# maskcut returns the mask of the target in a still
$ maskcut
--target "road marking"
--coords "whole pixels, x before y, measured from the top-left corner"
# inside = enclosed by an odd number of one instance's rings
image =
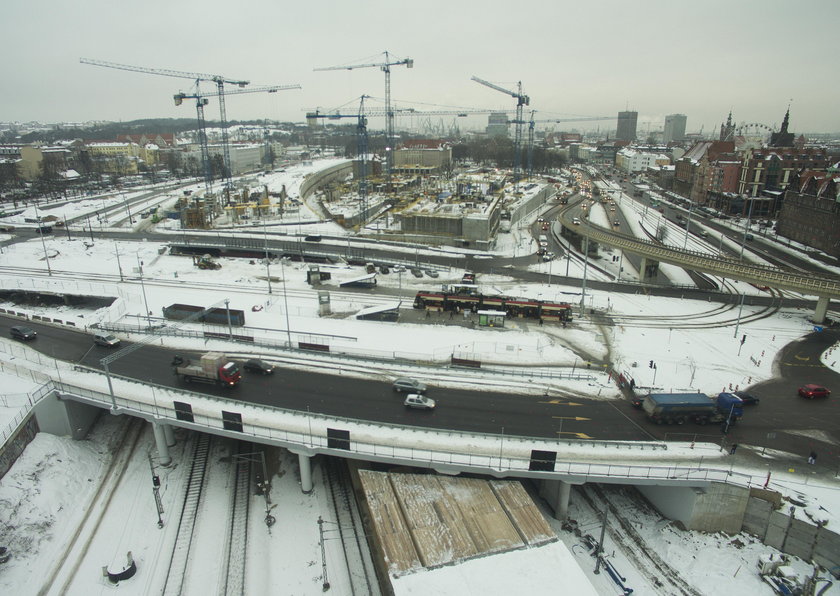
[[[571,435],[575,436],[580,439],[592,439],[594,438],[584,433],[576,432],[571,432],[559,431],[555,434],[562,435]]]
[[[541,403],[557,405],[561,405],[578,406],[584,405],[583,404],[575,402],[565,402],[558,399],[554,399],[556,400],[542,401],[537,403]]]
[[[789,363],[787,362],[783,362],[782,365],[796,367],[801,367],[805,368],[810,367],[820,368],[824,368],[824,365],[820,363],[821,364],[802,364],[793,362]]]
[[[569,417],[557,416],[553,416],[551,417],[555,419],[568,420],[583,421],[587,421],[591,420],[590,418],[580,417]]]
[[[798,355],[794,355],[794,358],[798,360],[807,361],[811,360],[811,356],[805,356],[803,357]]]

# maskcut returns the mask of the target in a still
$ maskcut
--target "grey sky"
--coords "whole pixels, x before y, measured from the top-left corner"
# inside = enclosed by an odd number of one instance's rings
[[[734,121],[779,125],[789,102],[793,132],[840,132],[837,73],[834,64],[840,1],[817,0],[804,4],[774,0],[680,2],[655,0],[619,1],[424,1],[382,0],[301,2],[244,0],[234,3],[215,0],[151,0],[131,4],[109,0],[5,0],[0,30],[5,59],[0,66],[4,90],[0,100],[0,121],[73,121],[195,116],[192,102],[175,108],[171,95],[190,86],[188,81],[79,64],[80,57],[151,67],[211,73],[252,80],[252,84],[300,84],[304,89],[229,98],[227,105],[228,119],[264,118],[303,121],[306,108],[347,106],[347,112],[356,109],[361,94],[384,98],[384,74],[373,68],[349,71],[313,72],[313,67],[375,61],[383,50],[414,59],[414,69],[392,68],[392,97],[397,101],[468,107],[514,109],[514,99],[470,81],[472,74],[512,89],[520,79],[539,118],[585,115],[611,116],[628,107],[639,112],[639,132],[661,128],[665,114],[685,113],[688,132],[716,129],[732,109]],[[207,118],[219,117],[215,101],[211,100]],[[614,121],[600,124],[613,129]]]

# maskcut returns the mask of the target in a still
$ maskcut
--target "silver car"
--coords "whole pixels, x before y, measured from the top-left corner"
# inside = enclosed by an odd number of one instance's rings
[[[398,392],[418,393],[424,393],[427,389],[426,385],[414,379],[408,378],[397,378],[393,384],[393,389]]]
[[[432,399],[420,394],[408,394],[404,402],[404,405],[409,408],[424,409],[430,410],[435,408],[435,401]]]

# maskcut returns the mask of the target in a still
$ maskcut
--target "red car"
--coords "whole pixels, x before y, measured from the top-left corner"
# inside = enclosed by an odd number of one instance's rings
[[[830,391],[825,387],[813,384],[807,384],[798,389],[799,396],[806,398],[813,399],[816,397],[827,397],[830,395]]]

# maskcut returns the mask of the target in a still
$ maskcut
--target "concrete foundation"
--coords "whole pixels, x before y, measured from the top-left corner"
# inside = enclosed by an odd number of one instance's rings
[[[561,521],[568,517],[568,510],[571,487],[571,483],[560,480],[541,480],[539,487],[539,493],[547,502],[554,512],[554,518]]]
[[[176,439],[174,434],[174,430],[171,425],[167,424],[160,425],[163,427],[166,444],[169,448],[176,444]]]
[[[162,466],[167,466],[171,464],[171,460],[164,430],[165,424],[160,424],[155,422],[151,422],[153,429],[157,451],[158,451],[158,463]]]
[[[813,320],[814,323],[820,324],[824,322],[825,320],[830,300],[825,296],[819,296],[818,299]]]
[[[749,489],[721,483],[713,483],[703,489],[698,488],[644,485],[636,487],[665,517],[682,522],[686,529],[707,532],[724,532],[730,534],[736,534],[742,530],[749,497]]]
[[[56,392],[43,398],[35,405],[34,410],[40,431],[59,436],[68,436],[75,440],[81,440],[86,436],[100,414],[102,410],[96,407],[69,400],[61,400]]]
[[[301,488],[303,493],[307,494],[311,493],[313,489],[312,473],[311,468],[311,461],[310,456],[302,454],[298,454],[300,472]]]

